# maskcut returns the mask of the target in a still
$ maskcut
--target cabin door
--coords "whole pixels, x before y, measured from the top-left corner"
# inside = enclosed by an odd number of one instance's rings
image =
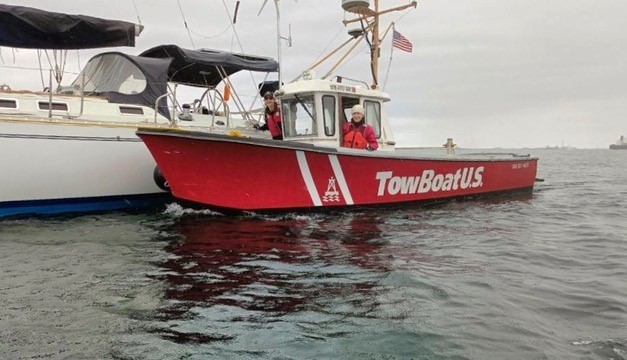
[[[358,97],[341,96],[339,104],[339,114],[340,112],[339,121],[339,134],[340,134],[339,138],[340,146],[344,145],[343,144],[343,137],[342,130],[345,123],[350,122],[352,115],[352,107],[360,103],[360,101]]]

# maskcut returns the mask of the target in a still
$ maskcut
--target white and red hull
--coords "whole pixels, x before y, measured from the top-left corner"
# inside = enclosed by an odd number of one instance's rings
[[[367,152],[362,150],[323,148],[297,142],[258,140],[182,131],[139,130],[138,135],[148,147],[170,185],[173,195],[179,199],[215,208],[249,211],[270,211],[352,206],[364,206],[437,201],[454,198],[513,192],[530,192],[534,184],[537,167],[537,158],[508,156],[442,157],[404,157],[392,152]]]

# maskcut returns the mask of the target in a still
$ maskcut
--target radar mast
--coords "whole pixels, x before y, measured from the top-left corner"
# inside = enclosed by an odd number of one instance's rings
[[[385,38],[393,24],[390,24],[383,35],[379,34],[380,28],[380,16],[391,12],[404,10],[408,8],[417,6],[417,2],[413,1],[406,5],[380,10],[379,4],[379,0],[374,0],[374,11],[370,7],[370,1],[366,0],[342,0],[342,6],[345,11],[358,15],[356,18],[343,21],[344,25],[356,22],[360,23],[367,38],[367,31],[371,29],[371,38],[369,42],[371,53],[371,64],[372,80],[371,89],[379,89],[378,69],[379,65],[380,47],[382,42]]]

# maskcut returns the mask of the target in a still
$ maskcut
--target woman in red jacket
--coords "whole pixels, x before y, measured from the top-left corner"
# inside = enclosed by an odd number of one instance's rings
[[[343,146],[346,147],[362,149],[373,151],[377,149],[378,145],[375,133],[372,127],[364,122],[364,107],[358,104],[352,107],[352,117],[350,122],[343,125]]]
[[[264,130],[269,130],[271,135],[274,140],[283,140],[282,128],[281,123],[281,115],[280,108],[272,92],[269,91],[264,94],[265,110],[265,124],[261,126],[257,125],[254,126],[256,129],[266,131]]]

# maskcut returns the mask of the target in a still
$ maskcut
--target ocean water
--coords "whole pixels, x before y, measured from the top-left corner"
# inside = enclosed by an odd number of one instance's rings
[[[144,214],[115,213],[66,217],[0,220],[0,359],[627,359],[627,151],[593,150],[523,150],[540,157],[539,181],[532,196],[448,203],[437,206],[323,214],[308,214],[224,216],[216,213],[192,211],[173,204],[164,211]]]

